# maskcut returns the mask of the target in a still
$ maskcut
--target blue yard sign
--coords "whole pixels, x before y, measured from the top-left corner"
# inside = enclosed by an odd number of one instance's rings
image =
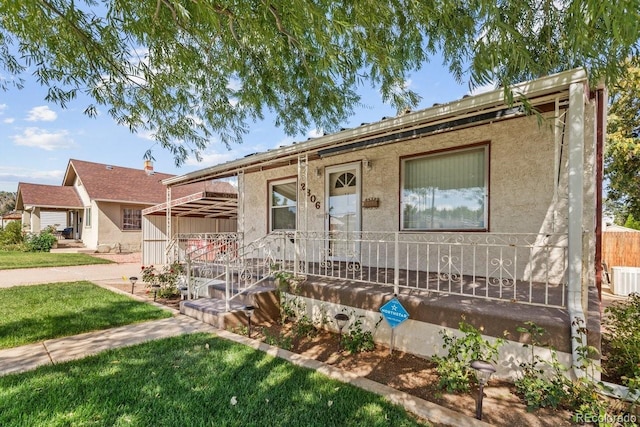
[[[380,310],[383,316],[389,324],[392,329],[393,329],[405,321],[409,318],[409,314],[399,301],[397,298],[393,298],[382,306]]]

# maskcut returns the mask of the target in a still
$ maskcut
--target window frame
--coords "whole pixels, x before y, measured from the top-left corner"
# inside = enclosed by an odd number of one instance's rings
[[[420,153],[400,157],[399,219],[399,230],[405,232],[488,232],[490,228],[489,224],[490,216],[490,141],[483,142]],[[484,155],[484,173],[483,216],[483,226],[479,227],[459,228],[405,228],[405,214],[404,210],[405,206],[404,198],[405,186],[405,163],[409,161],[459,153],[476,150],[483,149]]]
[[[87,205],[84,209],[84,227],[89,229],[92,225],[92,207]]]
[[[290,177],[268,181],[267,195],[268,203],[268,232],[281,231],[294,231],[297,229],[298,219],[298,197],[299,199],[297,177]],[[274,213],[273,209],[287,209],[292,206],[273,206],[273,190],[274,186],[280,185],[289,183],[294,183],[296,191],[295,192],[296,197],[295,204],[295,225],[293,229],[285,228],[274,228]]]
[[[141,231],[142,229],[142,209],[138,208],[122,208],[122,228],[120,228],[124,231]],[[126,227],[127,221],[127,211],[132,211],[132,214],[138,213],[139,215],[139,228],[132,228]],[[137,219],[138,218],[134,218],[131,220],[136,221]]]

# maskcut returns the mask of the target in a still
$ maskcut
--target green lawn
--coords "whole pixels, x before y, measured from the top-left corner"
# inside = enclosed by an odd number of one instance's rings
[[[0,270],[8,269],[44,267],[65,266],[99,264],[103,264],[112,263],[112,261],[92,256],[87,254],[75,253],[59,253],[37,252],[24,252],[0,251]]]
[[[314,371],[299,367],[246,346],[230,342],[207,334],[199,333],[150,342],[132,347],[112,350],[77,361],[41,367],[34,371],[0,377],[0,426],[76,426],[85,425],[108,426],[320,426],[415,426],[422,425],[411,415],[377,395],[330,379]]]
[[[170,317],[170,312],[110,291],[86,281],[79,282],[57,283],[29,286],[17,286],[0,290],[0,349],[13,347],[57,337],[73,335],[94,330],[98,330],[155,319]]]

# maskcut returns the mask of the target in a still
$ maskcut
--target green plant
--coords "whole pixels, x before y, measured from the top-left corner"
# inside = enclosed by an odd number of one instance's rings
[[[293,346],[292,341],[292,337],[279,333],[275,335],[270,334],[269,330],[263,327],[264,342],[269,345],[275,346],[285,350],[291,350]]]
[[[276,285],[278,290],[286,292],[290,290],[290,283],[294,276],[291,272],[279,269],[279,264],[272,265],[272,269],[276,271],[273,272],[273,276],[276,282]]]
[[[522,376],[515,381],[516,392],[522,397],[529,411],[541,407],[547,407],[558,408],[568,402],[571,382],[565,374],[567,370],[558,360],[556,351],[552,348],[550,350],[551,360],[543,359],[536,351],[536,348],[544,346],[542,338],[546,333],[545,329],[528,320],[524,326],[516,328],[518,332],[529,334],[532,343],[522,345],[530,350],[530,361],[521,362]]]
[[[521,395],[529,410],[545,407],[570,409],[573,413],[572,418],[575,423],[591,422],[589,420],[619,419],[621,407],[612,404],[603,396],[604,392],[610,392],[603,382],[594,380],[595,375],[599,369],[592,358],[598,351],[583,341],[587,331],[582,320],[577,318],[571,323],[578,333],[573,339],[576,340],[577,368],[584,374],[572,381],[566,374],[568,368],[561,364],[554,349],[550,349],[551,355],[550,360],[544,359],[535,353],[535,348],[542,345],[541,338],[545,333],[544,329],[531,322],[526,322],[524,327],[517,328],[519,332],[525,332],[530,334],[532,343],[524,346],[531,348],[531,354],[530,361],[521,363],[522,375],[515,383],[517,393]],[[607,423],[600,422],[600,425],[612,425]]]
[[[0,232],[0,245],[12,245],[19,244],[23,243],[24,239],[21,222],[19,221],[10,221]]]
[[[56,236],[52,234],[49,230],[44,230],[39,233],[35,234],[28,234],[26,237],[25,242],[29,250],[35,252],[49,252],[57,240]]]
[[[158,271],[153,265],[141,267],[142,279],[149,287],[156,287],[157,296],[161,298],[167,298],[181,294],[180,293],[177,286],[179,277],[184,273],[184,267],[179,263],[176,262],[169,265],[163,266],[162,270]]]
[[[375,347],[375,343],[373,337],[373,331],[367,330],[363,330],[363,315],[355,315],[355,311],[352,310],[350,318],[355,318],[355,321],[351,322],[345,335],[342,339],[342,344],[345,349],[351,353],[357,353],[365,351],[372,351]],[[377,328],[382,320],[381,316],[374,326],[374,332]]]
[[[299,318],[296,319],[293,325],[292,330],[293,334],[298,338],[307,337],[312,337],[316,335],[318,331],[316,327],[310,317],[306,314],[302,314]]]
[[[604,344],[607,349],[607,357],[605,371],[609,376],[617,380],[622,384],[629,386],[633,379],[640,380],[640,293],[631,293],[625,301],[614,302],[611,306],[605,309],[603,333]]]
[[[483,338],[480,331],[463,320],[459,324],[459,329],[464,335],[460,337],[454,335],[445,330],[440,331],[443,341],[443,347],[446,351],[446,356],[434,356],[434,360],[439,377],[438,386],[448,392],[464,392],[469,390],[471,382],[474,377],[470,364],[473,360],[483,360],[496,364],[500,346],[505,342],[500,337],[493,343]]]

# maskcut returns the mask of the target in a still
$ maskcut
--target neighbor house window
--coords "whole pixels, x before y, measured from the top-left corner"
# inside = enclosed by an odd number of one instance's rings
[[[91,207],[86,207],[85,210],[85,227],[91,227]]]
[[[273,182],[269,184],[270,216],[270,227],[271,231],[278,230],[296,230],[297,202],[297,183],[295,179],[290,180]]]
[[[402,161],[401,222],[403,230],[487,230],[487,198],[488,190],[487,177],[488,145],[460,150],[441,152],[429,155],[407,158]]]
[[[141,213],[141,209],[134,209],[124,208],[123,211],[123,230],[141,230],[142,217]]]

